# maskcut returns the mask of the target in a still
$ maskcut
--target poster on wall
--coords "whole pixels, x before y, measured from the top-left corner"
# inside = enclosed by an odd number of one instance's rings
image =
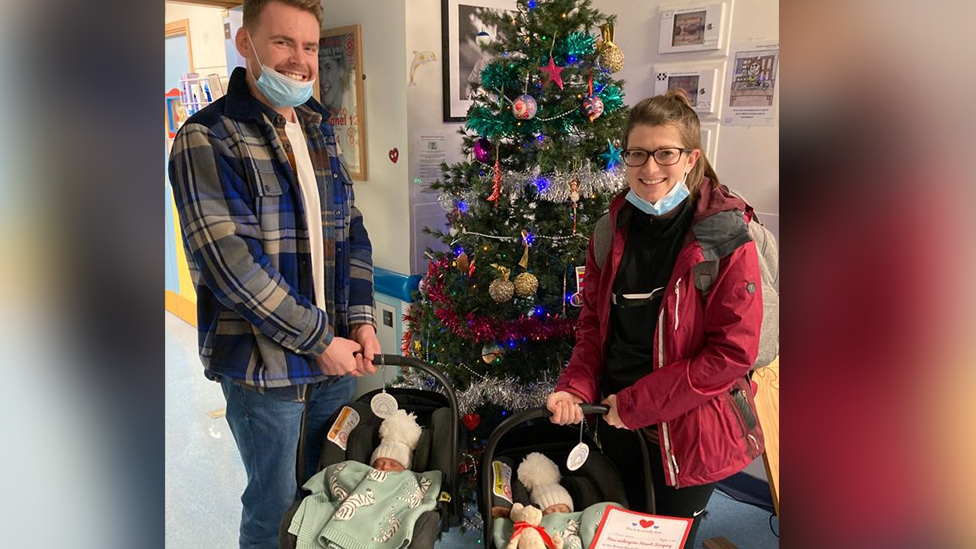
[[[482,47],[499,39],[497,28],[482,21],[478,14],[483,8],[494,11],[516,13],[516,0],[442,0],[442,40],[444,116],[444,122],[463,121],[472,102],[473,85],[480,84],[480,72],[491,60],[491,54]]]
[[[734,45],[730,59],[723,122],[728,125],[749,126],[772,125],[775,119],[776,97],[776,88],[778,75],[779,46],[778,42],[753,42]]]
[[[334,129],[336,140],[343,154],[353,180],[363,180],[367,179],[366,133],[361,42],[361,31],[359,24],[337,28],[322,30],[319,42],[319,74],[318,83],[314,88],[315,98],[330,112],[329,121]]]

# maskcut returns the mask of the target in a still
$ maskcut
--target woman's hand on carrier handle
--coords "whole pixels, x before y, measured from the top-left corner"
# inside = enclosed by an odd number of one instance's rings
[[[621,420],[616,404],[617,395],[613,394],[605,398],[601,403],[609,408],[609,412],[603,416],[606,422],[613,427],[623,429],[629,429]]]
[[[583,399],[566,391],[557,391],[548,396],[546,406],[552,414],[550,419],[552,423],[563,425],[580,423],[583,419],[583,415],[579,404],[583,402]]]

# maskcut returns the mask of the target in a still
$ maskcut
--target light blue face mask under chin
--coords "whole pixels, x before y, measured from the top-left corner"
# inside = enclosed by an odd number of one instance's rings
[[[260,62],[252,41],[250,42],[255,52],[255,57],[262,68],[262,73],[255,81],[255,85],[268,99],[271,103],[278,107],[296,107],[307,102],[312,95],[315,81],[299,82],[280,73]],[[251,40],[249,34],[247,39]]]
[[[691,194],[685,183],[685,179],[682,179],[663,197],[656,202],[652,203],[642,198],[632,189],[626,194],[626,200],[643,212],[650,215],[658,216],[666,214],[676,208],[686,198]]]

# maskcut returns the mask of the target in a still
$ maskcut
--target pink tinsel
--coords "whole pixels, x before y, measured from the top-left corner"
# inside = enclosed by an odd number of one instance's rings
[[[447,269],[450,261],[446,258],[442,258],[436,262],[431,262],[428,273],[430,280],[427,287],[427,293],[433,305],[435,316],[457,337],[478,342],[511,341],[544,341],[553,338],[563,338],[571,336],[575,331],[576,321],[568,318],[551,317],[547,320],[535,316],[509,321],[489,317],[477,316],[472,312],[461,317],[453,308],[453,303],[443,290],[443,270]]]

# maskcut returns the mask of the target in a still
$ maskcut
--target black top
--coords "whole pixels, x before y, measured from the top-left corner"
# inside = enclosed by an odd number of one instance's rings
[[[694,210],[691,199],[685,199],[670,216],[660,217],[649,215],[627,203],[621,215],[629,215],[629,231],[619,269],[613,284],[613,295],[615,303],[611,303],[610,328],[603,374],[602,390],[604,395],[614,394],[632,385],[639,379],[652,371],[655,328],[663,296],[678,255],[690,228]]]

